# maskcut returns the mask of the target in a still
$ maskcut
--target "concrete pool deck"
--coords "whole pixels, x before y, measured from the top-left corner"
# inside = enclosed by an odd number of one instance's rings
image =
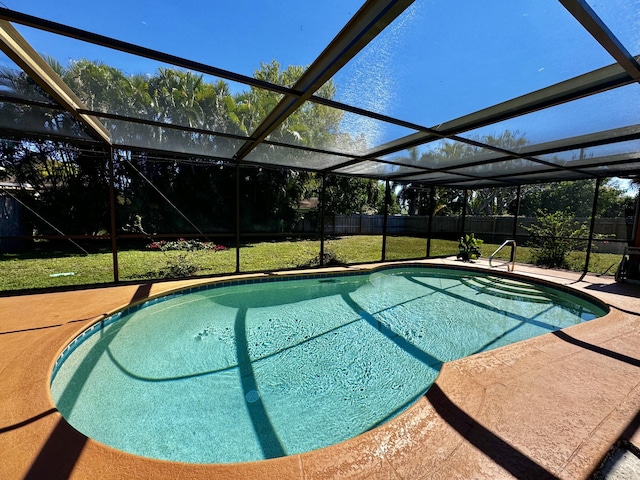
[[[578,274],[517,265],[516,273],[575,287],[608,303],[612,308],[607,316],[553,333],[445,364],[435,384],[416,404],[390,422],[343,443],[312,452],[260,462],[224,465],[194,465],[148,459],[121,452],[84,437],[67,424],[57,411],[49,395],[49,378],[53,363],[63,347],[79,332],[108,312],[174,288],[210,281],[202,280],[114,286],[60,292],[0,297],[0,479],[76,478],[109,479],[133,478],[210,479],[453,479],[548,478],[581,479],[591,477],[615,443],[640,447],[640,284],[616,284],[611,277],[588,276],[577,284]],[[448,259],[425,261],[430,264],[461,264]],[[485,268],[486,262],[477,262],[474,267]]]

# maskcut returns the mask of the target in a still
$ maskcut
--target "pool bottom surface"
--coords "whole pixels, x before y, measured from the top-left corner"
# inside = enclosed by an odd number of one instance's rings
[[[131,313],[86,339],[62,364],[51,386],[56,405],[70,423],[83,433],[110,446],[144,456],[196,463],[222,463],[258,460],[309,451],[350,438],[392,418],[413,403],[436,379],[441,363],[578,323],[606,313],[585,300],[543,287],[483,274],[429,268],[384,271],[366,275],[224,287],[175,297]]]

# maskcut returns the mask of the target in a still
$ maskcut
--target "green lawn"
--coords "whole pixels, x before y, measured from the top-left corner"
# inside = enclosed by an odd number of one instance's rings
[[[102,283],[112,282],[113,278],[112,253],[74,254],[46,252],[38,254],[0,254],[0,291]],[[196,275],[211,275],[235,272],[236,249],[222,251],[199,251],[185,252],[173,251],[123,250],[118,253],[120,280],[129,280],[161,277],[172,265],[177,272],[186,266],[197,266]],[[319,252],[320,242],[315,240],[301,240],[245,244],[240,249],[241,271],[269,271],[300,267],[310,263]],[[326,240],[325,250],[334,252],[345,264],[381,261],[381,236],[352,236]],[[391,260],[422,258],[426,253],[426,239],[413,237],[387,237],[386,259]],[[602,273],[612,265],[616,265],[607,272],[613,274],[621,255],[593,253],[590,264],[590,272]],[[456,241],[432,239],[431,246],[431,256],[455,255],[458,250]],[[582,271],[585,258],[585,252],[573,252],[568,258],[572,269]],[[531,257],[528,247],[517,247],[517,262],[527,263]],[[483,256],[488,257],[498,245],[482,244]]]

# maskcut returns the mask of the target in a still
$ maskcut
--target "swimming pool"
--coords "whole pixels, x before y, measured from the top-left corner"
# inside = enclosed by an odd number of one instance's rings
[[[505,276],[455,269],[395,266],[367,273],[326,275],[285,281],[248,281],[211,285],[166,296],[120,312],[93,325],[67,346],[54,366],[51,389],[55,403],[68,422],[85,435],[115,448],[148,457],[196,463],[222,463],[261,460],[308,451],[349,439],[390,419],[408,407],[428,389],[437,376],[442,363],[558,329],[606,314],[606,307],[581,296]]]

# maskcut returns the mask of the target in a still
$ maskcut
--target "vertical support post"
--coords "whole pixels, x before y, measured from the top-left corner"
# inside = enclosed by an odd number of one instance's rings
[[[115,185],[114,158],[115,152],[113,147],[109,147],[108,155],[109,154],[108,166],[109,172],[109,193],[110,215],[110,234],[112,254],[113,275],[114,283],[119,282],[119,268],[118,264],[116,218],[115,205]]]
[[[390,183],[388,179],[385,182],[385,192],[383,214],[383,230],[382,247],[382,251],[381,260],[384,261],[386,260],[386,244],[387,238],[388,216],[388,209],[390,198]]]
[[[325,193],[326,185],[326,172],[322,172],[321,194],[320,199],[320,207],[321,205],[320,214],[320,266],[324,266],[325,246],[325,201],[326,197]]]
[[[235,194],[236,198],[236,219],[235,232],[236,254],[236,268],[235,273],[240,273],[240,164],[239,160],[236,160],[236,190]]]
[[[636,202],[634,216],[634,221],[632,235],[631,239],[627,242],[629,246],[640,247],[640,190],[636,197]]]
[[[435,208],[435,186],[432,185],[430,188],[429,197],[429,213],[427,231],[427,236],[426,257],[430,257],[431,244],[432,230],[433,216]]]
[[[466,233],[465,229],[465,225],[467,208],[467,198],[468,200],[467,193],[468,193],[467,189],[464,189],[463,200],[462,215],[461,236],[464,237]]]
[[[514,214],[514,220],[512,233],[512,237],[515,241],[516,238],[517,232],[517,225],[519,214],[520,209],[521,193],[521,185],[517,185],[517,191],[516,206]]]
[[[512,235],[512,239],[517,242],[516,238],[519,213],[520,209],[521,191],[521,185],[517,185],[517,191],[516,206],[514,214],[514,219]],[[513,263],[515,259],[513,258],[515,253],[515,248],[512,248],[511,253],[510,261]]]
[[[597,211],[597,205],[599,193],[601,178],[597,177],[595,185],[590,226],[586,256],[584,269],[582,274],[578,281],[581,281],[587,273],[589,265],[594,231],[595,223],[595,218]]]

